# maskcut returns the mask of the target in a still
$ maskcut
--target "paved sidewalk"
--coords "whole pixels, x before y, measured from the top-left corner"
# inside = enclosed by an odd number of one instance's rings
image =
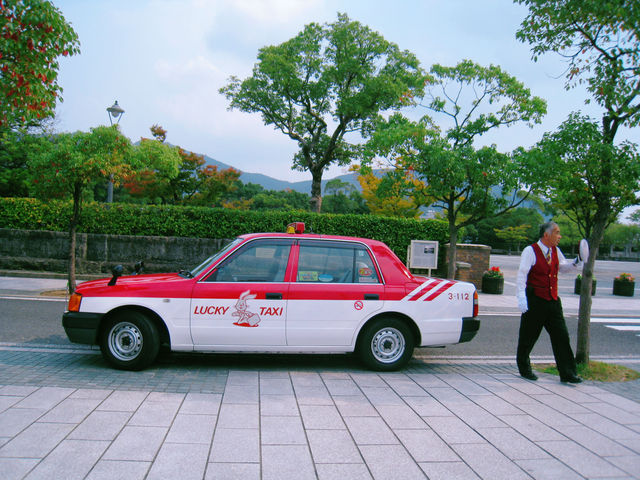
[[[0,345],[0,479],[166,479],[427,479],[640,479],[640,381],[612,385],[588,382],[578,385],[561,384],[556,377],[543,374],[536,383],[517,377],[514,362],[465,359],[445,360],[417,353],[407,369],[397,373],[381,374],[362,370],[350,356],[222,355],[164,355],[155,366],[142,372],[121,372],[107,367],[97,349],[80,346],[35,346],[23,345]],[[0,295],[37,295],[43,290],[64,288],[64,280],[14,279],[0,276]],[[599,309],[611,315],[639,315],[638,300],[603,297]],[[512,295],[481,295],[481,312],[513,312]],[[570,315],[573,301],[564,294],[565,310]]]

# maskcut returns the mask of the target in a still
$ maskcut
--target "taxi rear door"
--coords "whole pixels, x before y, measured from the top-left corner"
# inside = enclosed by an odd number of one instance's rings
[[[299,241],[298,247],[294,249],[294,270],[288,298],[286,334],[287,346],[347,346],[352,343],[358,326],[367,318],[383,307],[384,287],[377,266],[365,245],[356,242],[308,239]]]

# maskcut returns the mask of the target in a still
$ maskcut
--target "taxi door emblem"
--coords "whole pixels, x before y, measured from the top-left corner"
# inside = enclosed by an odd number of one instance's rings
[[[259,315],[248,310],[247,300],[254,299],[256,298],[256,294],[251,294],[249,290],[241,294],[234,308],[235,310],[232,314],[232,316],[239,317],[233,324],[238,326],[247,327],[257,327],[261,319]]]

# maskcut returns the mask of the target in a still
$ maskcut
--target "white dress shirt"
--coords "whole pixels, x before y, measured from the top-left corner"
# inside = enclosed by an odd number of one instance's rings
[[[520,309],[524,313],[527,307],[526,292],[526,284],[529,271],[536,262],[536,257],[533,246],[529,245],[522,251],[520,264],[516,280],[516,295]],[[577,259],[573,261],[568,261],[564,256],[558,247],[556,247],[559,263],[559,272],[564,273],[578,269],[583,263]],[[551,248],[544,245],[540,239],[537,243],[545,257],[550,252]]]

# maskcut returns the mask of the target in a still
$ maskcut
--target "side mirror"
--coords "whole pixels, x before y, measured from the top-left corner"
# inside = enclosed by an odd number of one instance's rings
[[[134,266],[134,275],[138,275],[144,273],[144,261],[138,261]]]
[[[122,275],[123,271],[123,267],[122,265],[118,265],[114,267],[113,267],[111,271],[113,276],[110,281],[109,280],[108,286],[112,286],[116,285],[116,284],[118,277]]]

